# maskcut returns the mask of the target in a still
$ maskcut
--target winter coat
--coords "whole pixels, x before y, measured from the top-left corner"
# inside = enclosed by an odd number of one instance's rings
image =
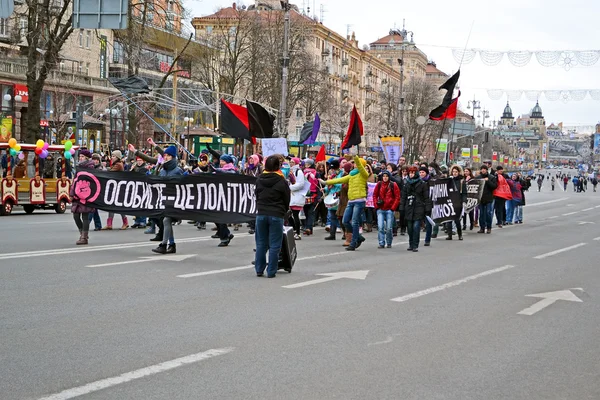
[[[92,213],[96,210],[94,208],[84,205],[80,203],[76,200],[75,185],[71,185],[70,195],[73,200],[71,208],[71,213]],[[81,161],[77,166],[77,171],[85,169],[89,169],[94,170],[95,168],[95,163],[91,160]]]
[[[378,182],[374,190],[373,199],[374,204],[376,209],[381,210],[390,210],[395,211],[399,207],[401,194],[397,184],[393,181],[389,180],[387,184],[382,181]],[[378,203],[380,198],[384,201],[381,207]]]
[[[183,175],[183,173],[182,169],[178,166],[177,161],[175,158],[163,163],[163,167],[160,171],[158,175],[162,177],[171,176]]]
[[[456,177],[451,176],[450,179],[452,179],[453,189],[461,194],[461,202],[464,203],[467,201],[467,190],[466,181],[462,175],[459,175]]]
[[[284,219],[288,211],[291,197],[291,192],[284,177],[278,173],[269,172],[259,175],[256,181],[256,185],[257,215],[270,216]]]
[[[109,170],[109,171],[113,172],[117,172],[124,171],[124,166],[122,161],[120,159],[112,164]]]
[[[354,158],[356,168],[347,175],[343,177],[330,180],[326,182],[327,185],[342,184],[348,183],[348,197],[349,201],[360,199],[367,199],[367,180],[369,176],[367,171],[360,161],[360,157],[356,156]]]
[[[481,174],[476,177],[476,179],[482,179],[489,178],[485,183],[481,200],[480,204],[484,205],[494,202],[494,197],[493,192],[497,187],[497,181],[496,177],[490,174]]]
[[[348,184],[342,184],[341,191],[340,189],[339,196],[339,202],[336,214],[337,217],[343,217],[345,210],[346,210],[349,199],[348,198]]]
[[[507,181],[510,187],[512,195],[512,200],[519,203],[520,204],[523,198],[522,191],[522,187],[521,183],[519,179],[513,180],[512,179]]]
[[[426,215],[430,214],[433,207],[433,205],[429,195],[429,185],[418,178],[412,180],[408,180],[402,193],[402,199],[400,205],[400,211],[404,213],[405,220],[410,221],[414,221],[423,220]]]
[[[137,165],[137,163],[133,165],[133,167],[129,170],[132,172],[145,175],[147,172],[147,166],[145,163],[140,166]]]
[[[303,173],[298,166],[294,166],[290,173],[295,176],[295,182],[289,186],[291,194],[289,205],[291,207],[303,207],[305,204],[305,198],[306,190],[304,189],[305,183],[305,178]]]

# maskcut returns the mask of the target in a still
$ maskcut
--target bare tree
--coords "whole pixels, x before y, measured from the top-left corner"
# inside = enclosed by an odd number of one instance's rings
[[[64,0],[60,2],[53,0],[25,0],[27,20],[27,31],[25,36],[27,43],[27,71],[26,75],[28,91],[28,109],[24,119],[25,130],[23,137],[25,142],[33,143],[40,133],[40,102],[45,83],[51,70],[55,68],[59,59],[59,52],[73,31],[73,27],[69,20],[72,5],[71,0]]]

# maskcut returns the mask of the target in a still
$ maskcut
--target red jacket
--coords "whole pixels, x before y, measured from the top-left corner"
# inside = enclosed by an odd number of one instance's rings
[[[394,182],[390,180],[387,185],[382,181],[378,182],[374,190],[373,199],[376,209],[397,211],[401,198],[400,197],[400,191],[398,185]],[[382,199],[384,203],[381,207],[377,204],[379,199]]]

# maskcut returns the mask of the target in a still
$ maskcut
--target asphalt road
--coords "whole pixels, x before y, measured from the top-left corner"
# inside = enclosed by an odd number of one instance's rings
[[[438,239],[418,253],[406,253],[406,236],[397,236],[392,249],[377,250],[376,233],[367,234],[367,242],[356,252],[345,252],[341,244],[323,241],[323,229],[297,243],[299,259],[292,274],[279,273],[275,279],[257,278],[251,267],[253,239],[243,228],[227,248],[217,248],[217,240],[185,223],[175,228],[180,261],[152,255],[150,238],[140,230],[91,232],[89,247],[73,245],[78,236],[70,214],[58,215],[48,211],[0,217],[0,399],[341,399],[600,399],[600,351],[597,340],[600,323],[600,276],[598,269],[600,234],[600,193],[574,193],[571,189],[550,191],[548,182],[539,194],[534,187],[527,195],[523,224],[494,230],[490,236],[467,232],[463,242]],[[355,279],[316,275],[352,271],[369,271],[354,274]],[[298,287],[293,285],[318,279],[320,283]]]

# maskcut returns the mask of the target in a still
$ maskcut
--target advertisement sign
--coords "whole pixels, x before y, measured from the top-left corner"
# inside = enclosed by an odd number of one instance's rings
[[[470,152],[470,148],[462,148],[461,151],[461,156],[464,158],[470,158],[471,154]]]
[[[101,34],[100,39],[100,78],[107,78],[107,67],[106,69],[107,61],[107,36]]]
[[[504,164],[508,164],[509,160],[509,157],[508,156],[504,156],[504,160],[503,162]]]
[[[473,145],[473,155],[474,157],[479,155],[478,149],[478,145]]]
[[[448,144],[448,140],[446,139],[436,139],[437,151],[440,152],[446,152],[447,150]]]
[[[480,163],[481,161],[481,156],[479,155],[473,155],[473,162],[476,163]]]
[[[594,154],[600,154],[600,133],[595,133],[594,136]]]
[[[543,143],[542,148],[542,161],[545,162],[547,161],[547,147],[548,147],[547,143]]]
[[[493,160],[494,162],[498,160],[498,154],[497,152],[493,152],[492,158],[492,162]]]
[[[13,120],[11,116],[3,116],[0,120],[0,142],[8,142],[12,135],[13,124]]]
[[[18,95],[22,97],[22,102],[27,104],[28,100],[28,90],[27,85],[15,84],[14,87],[14,95],[16,96]]]

